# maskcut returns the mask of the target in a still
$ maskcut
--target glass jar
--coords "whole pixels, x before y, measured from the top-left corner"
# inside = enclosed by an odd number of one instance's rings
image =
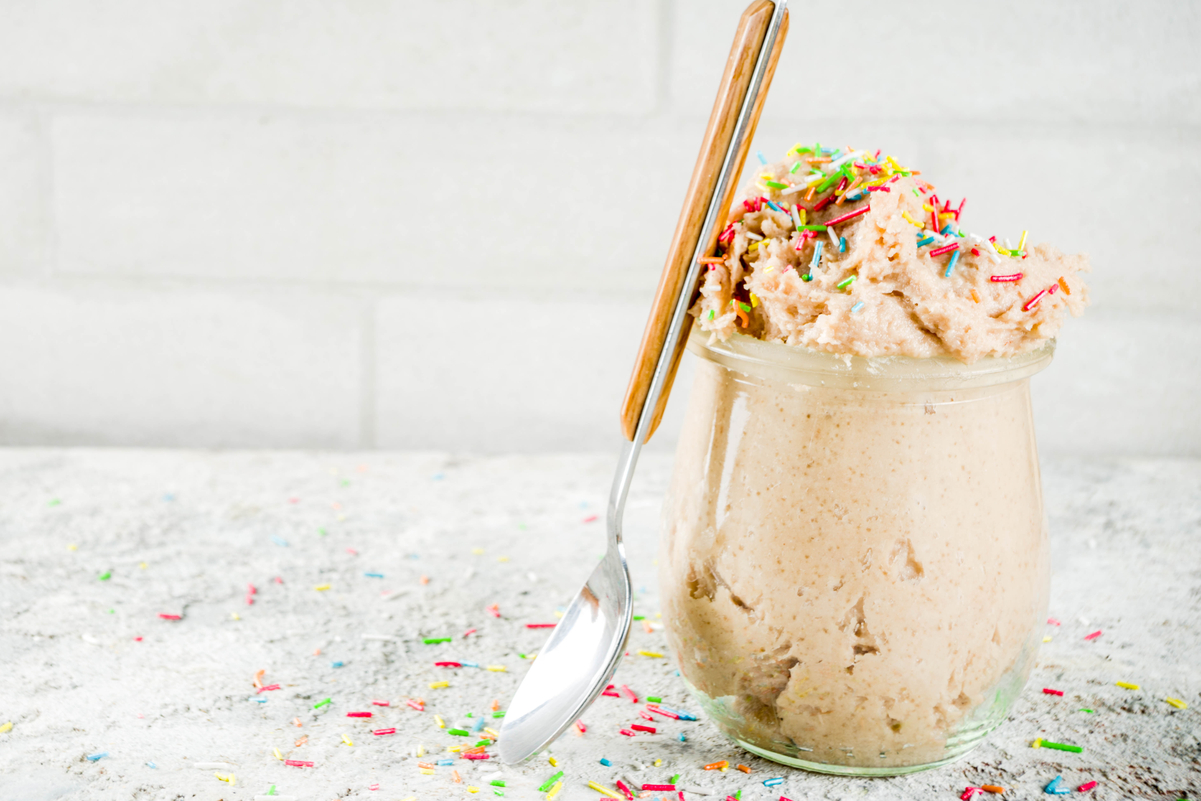
[[[1049,552],[1029,394],[1029,377],[1051,362],[1054,344],[1008,359],[985,358],[969,366],[952,358],[866,358],[823,353],[734,334],[729,341],[706,344],[707,335],[694,329],[688,347],[699,359],[664,513],[659,564],[663,620],[681,675],[714,723],[749,752],[788,765],[826,773],[866,776],[897,775],[935,767],[965,754],[1002,722],[1028,678],[1042,635],[1049,594]]]

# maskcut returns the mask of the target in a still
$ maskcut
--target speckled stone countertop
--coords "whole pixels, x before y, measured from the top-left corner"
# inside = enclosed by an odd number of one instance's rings
[[[546,754],[516,768],[460,759],[424,774],[417,765],[455,757],[446,747],[464,742],[436,725],[497,728],[491,709],[508,700],[546,633],[524,624],[553,621],[603,551],[603,509],[615,456],[455,458],[439,454],[231,453],[171,451],[0,450],[0,724],[14,724],[0,735],[0,799],[250,799],[268,792],[297,799],[400,799],[541,798],[538,786],[563,769],[562,800],[599,798],[586,782],[662,783],[678,772],[687,798],[720,800],[741,790],[741,799],[955,799],[970,785],[1001,784],[1008,798],[1035,798],[1057,773],[1067,788],[1095,779],[1094,798],[1200,798],[1201,787],[1201,461],[1161,460],[1061,461],[1045,465],[1044,482],[1053,543],[1052,638],[1009,722],[964,760],[938,770],[895,779],[843,779],[785,769],[738,752],[704,721],[656,723],[664,739],[620,736],[640,708],[623,699],[602,698],[586,713],[587,734],[567,734]],[[651,456],[641,464],[625,526],[639,613],[656,622],[655,549],[658,509],[670,469],[670,460]],[[617,682],[694,712],[670,659],[636,654],[666,651],[661,628],[637,625]],[[1029,747],[1037,737],[1082,745],[1081,755]],[[702,771],[702,765],[724,759],[749,765],[753,773]],[[479,663],[480,668],[439,669],[438,660]],[[263,682],[281,689],[257,693],[253,680],[261,669]],[[408,696],[426,699],[423,713],[406,706]],[[345,717],[348,711],[372,711],[372,719]],[[282,758],[314,763],[311,767],[288,767]],[[1164,697],[1183,699],[1188,709],[1174,709]],[[1046,685],[1064,690],[1064,697],[1043,695]],[[977,602],[988,604],[989,588],[981,585]]]

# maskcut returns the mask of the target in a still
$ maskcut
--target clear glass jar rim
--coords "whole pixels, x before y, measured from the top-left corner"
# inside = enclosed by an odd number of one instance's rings
[[[923,358],[903,356],[865,357],[817,351],[806,347],[769,342],[735,332],[726,340],[709,341],[710,335],[694,323],[687,346],[694,355],[749,375],[808,385],[871,391],[932,390],[984,387],[1013,382],[1029,377],[1042,370],[1052,361],[1056,341],[1052,338],[1036,349],[1009,357],[984,357],[969,365],[950,355]]]

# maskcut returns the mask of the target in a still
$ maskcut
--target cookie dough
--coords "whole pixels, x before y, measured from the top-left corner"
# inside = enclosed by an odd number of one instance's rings
[[[1046,243],[1027,247],[1025,231],[1016,244],[963,231],[959,226],[965,203],[953,205],[916,172],[874,152],[797,146],[780,162],[766,166],[738,200],[721,235],[719,256],[710,260],[694,310],[703,329],[724,340],[735,330],[769,341],[858,356],[930,356],[949,354],[969,363],[987,355],[1006,356],[1031,350],[1056,334],[1066,314],[1081,315],[1089,294],[1079,274],[1089,268],[1086,255],[1066,255]]]

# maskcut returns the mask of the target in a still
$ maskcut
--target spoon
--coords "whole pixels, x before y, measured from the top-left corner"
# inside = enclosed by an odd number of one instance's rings
[[[725,218],[788,27],[786,0],[754,0],[742,15],[730,54],[622,408],[623,445],[607,509],[607,552],[567,609],[508,705],[498,742],[499,756],[507,764],[517,763],[543,750],[572,724],[606,687],[624,653],[632,618],[632,591],[622,539],[622,516],[640,450],[659,424],[686,339],[685,323],[696,296],[702,258],[716,249],[717,221]]]

